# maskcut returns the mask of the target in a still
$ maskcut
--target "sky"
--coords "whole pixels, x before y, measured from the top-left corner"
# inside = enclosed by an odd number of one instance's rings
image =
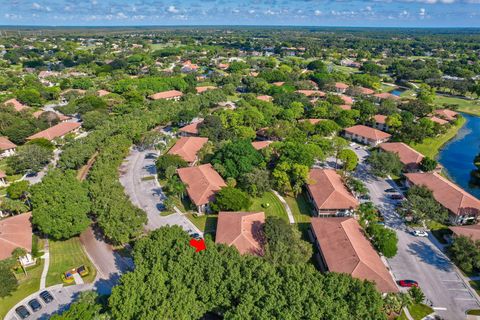
[[[480,0],[358,0],[354,1],[340,0],[133,0],[0,0],[0,25],[82,26],[137,26],[160,25],[283,25],[324,26],[402,27],[480,27]]]

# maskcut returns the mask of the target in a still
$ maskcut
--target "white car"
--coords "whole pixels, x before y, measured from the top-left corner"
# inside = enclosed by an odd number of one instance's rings
[[[412,234],[415,236],[420,237],[428,237],[428,233],[426,231],[420,230],[414,230]]]

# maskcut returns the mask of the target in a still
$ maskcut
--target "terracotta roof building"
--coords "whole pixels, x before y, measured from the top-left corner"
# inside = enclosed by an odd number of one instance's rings
[[[264,140],[266,141],[254,141],[253,140],[252,145],[256,150],[260,150],[265,148],[269,146],[269,145],[274,142],[272,141]]]
[[[367,126],[361,125],[355,125],[355,126],[344,129],[344,136],[348,139],[354,140],[361,143],[366,144],[373,146],[377,146],[379,144],[387,141],[390,139],[391,135],[382,131]]]
[[[475,225],[456,226],[452,226],[448,228],[452,231],[455,236],[464,236],[471,239],[471,240],[476,241],[480,240],[480,225],[478,224],[473,224]]]
[[[217,87],[213,86],[200,86],[195,88],[197,93],[202,93],[206,91],[211,90],[217,89]]]
[[[351,110],[352,108],[352,106],[351,105],[347,105],[346,104],[338,106],[343,110]]]
[[[375,91],[371,89],[363,87],[360,87],[358,88],[361,94],[366,95],[371,95],[375,93]]]
[[[378,114],[374,116],[374,128],[384,131],[388,131],[389,128],[386,122],[387,118],[387,116],[379,114]]]
[[[187,193],[192,202],[197,206],[198,212],[204,212],[209,211],[208,203],[214,200],[215,194],[222,188],[226,186],[226,184],[222,178],[213,168],[210,164],[205,164],[194,167],[180,168],[176,170],[182,182],[187,185]]]
[[[450,222],[453,224],[464,224],[470,221],[476,221],[480,213],[480,200],[479,200],[449,180],[434,171],[433,173],[409,173],[405,174],[408,186],[414,185],[423,186],[431,190],[436,201],[437,201],[450,212]]]
[[[358,201],[345,186],[340,176],[334,169],[311,169],[309,175],[309,182],[307,185],[307,194],[314,206],[315,212],[318,215],[337,216],[350,215],[359,205]]]
[[[349,87],[347,84],[340,82],[336,82],[334,86],[335,86],[335,90],[340,93],[344,93]]]
[[[273,82],[272,85],[277,86],[279,87],[284,85],[286,83],[284,82]]]
[[[383,92],[385,93],[379,93],[372,95],[379,100],[385,100],[388,99],[397,100],[401,99],[397,96],[387,92]]]
[[[354,218],[344,217],[333,217],[329,218],[311,218],[311,225],[314,238],[319,249],[320,255],[321,268],[326,271],[348,274],[355,278],[374,282],[377,290],[383,293],[398,292],[398,288],[380,257],[364,234],[359,224]]]
[[[404,166],[405,171],[417,171],[420,167],[420,163],[424,157],[423,155],[406,144],[401,142],[388,142],[386,143],[379,144],[379,148],[383,150],[383,151],[395,153],[399,156],[400,160]]]
[[[106,90],[100,89],[102,90],[99,90],[96,92],[99,97],[101,97],[105,96],[109,94],[110,94],[112,93]]]
[[[23,104],[19,101],[17,99],[13,98],[14,99],[10,99],[2,103],[7,106],[12,106],[15,110],[15,111],[19,112],[23,110],[29,109],[29,107]]]
[[[168,154],[178,155],[187,162],[191,165],[194,165],[198,159],[197,155],[198,151],[202,148],[204,144],[208,142],[208,138],[198,137],[182,137],[176,141],[175,145],[168,151]]]
[[[79,127],[80,129],[81,124],[77,122],[62,122],[45,130],[39,132],[27,138],[27,140],[31,140],[40,138],[44,138],[51,141],[57,138],[63,137],[64,136],[69,133],[78,131]]]
[[[268,95],[263,95],[255,97],[259,100],[263,101],[270,102],[273,100],[273,97]]]
[[[149,96],[150,99],[155,100],[163,99],[168,100],[179,100],[183,95],[183,93],[177,90],[168,90],[170,91],[165,91],[156,93]]]
[[[264,253],[264,238],[263,227],[265,223],[265,216],[264,212],[258,212],[254,213],[250,212],[219,212],[217,225],[215,242],[218,244],[220,243],[236,247],[240,254],[250,254],[262,256]]]
[[[438,117],[434,116],[430,117],[429,119],[432,121],[441,125],[445,125],[449,123],[448,121]]]
[[[30,220],[31,214],[30,212],[10,217],[2,220],[0,220],[0,260],[2,260],[10,257],[14,249],[18,248],[22,248],[30,252],[32,248],[32,226]]]
[[[322,121],[325,121],[325,119],[301,119],[297,121],[302,122],[307,122],[313,125],[315,125]]]
[[[203,124],[203,120],[199,120],[191,123],[179,129],[179,132],[184,136],[197,136],[199,133],[199,126],[202,122]]]
[[[296,90],[295,92],[302,94],[303,94],[308,97],[323,97],[327,95],[323,92],[318,90]]]
[[[10,156],[14,154],[17,146],[6,137],[0,137],[0,158],[6,157]]]
[[[452,121],[456,119],[459,114],[460,113],[447,109],[438,109],[440,110],[435,110],[434,113],[440,117],[448,121]]]
[[[338,96],[343,100],[344,104],[348,105],[352,105],[354,101],[352,100],[354,99],[348,96],[343,94],[339,94]]]

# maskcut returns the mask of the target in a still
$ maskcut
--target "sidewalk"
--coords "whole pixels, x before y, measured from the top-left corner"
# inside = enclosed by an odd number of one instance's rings
[[[49,254],[49,244],[48,239],[46,239],[44,247],[44,254],[41,258],[45,260],[45,261],[41,277],[40,282],[40,290],[42,290],[46,288],[46,278],[48,273],[49,267],[49,263],[50,259]]]
[[[284,206],[287,213],[290,224],[294,224],[295,222],[293,214],[290,207],[289,206],[285,199],[276,191],[272,189],[271,191],[273,192],[283,205]]]

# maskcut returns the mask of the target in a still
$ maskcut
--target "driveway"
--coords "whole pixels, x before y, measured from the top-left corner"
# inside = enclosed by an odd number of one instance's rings
[[[167,216],[161,216],[160,213],[163,206],[162,202],[165,198],[161,187],[156,179],[156,172],[155,161],[158,155],[157,151],[153,150],[138,150],[134,148],[126,159],[120,168],[120,181],[133,204],[143,210],[147,213],[148,221],[147,225],[145,226],[147,230],[152,230],[169,225],[178,225],[188,232],[195,232],[201,235],[203,234],[189,219],[179,212],[173,213]]]
[[[430,232],[428,237],[415,237],[408,232],[402,218],[395,212],[395,201],[388,198],[383,190],[397,186],[392,180],[377,178],[368,173],[368,167],[363,161],[368,154],[363,147],[357,149],[353,146],[352,150],[359,156],[359,163],[354,176],[363,181],[370,192],[371,200],[380,210],[385,219],[385,224],[396,231],[398,238],[398,252],[396,256],[387,260],[396,280],[407,279],[412,279],[417,281],[438,315],[445,319],[466,319],[465,310],[476,308],[480,306],[470,286],[465,283],[454,265],[442,251],[441,246]]]

